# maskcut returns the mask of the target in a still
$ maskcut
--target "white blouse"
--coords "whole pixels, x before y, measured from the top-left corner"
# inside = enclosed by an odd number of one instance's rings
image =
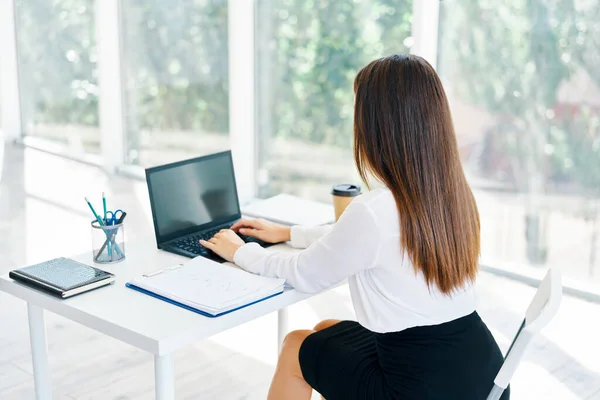
[[[234,257],[235,263],[247,271],[264,276],[283,278],[298,291],[314,293],[319,292],[347,278],[357,320],[364,327],[375,332],[394,332],[417,326],[436,325],[468,315],[475,310],[475,297],[473,287],[470,283],[450,295],[443,295],[435,285],[428,286],[421,272],[416,272],[409,258],[400,245],[399,217],[393,196],[388,189],[378,189],[362,195],[353,200],[334,226],[309,227],[295,226],[291,228],[291,245],[305,250],[294,254],[271,252],[254,243],[246,244],[237,250]]]

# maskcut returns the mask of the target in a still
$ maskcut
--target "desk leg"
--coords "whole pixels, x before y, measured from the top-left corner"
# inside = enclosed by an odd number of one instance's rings
[[[155,370],[155,388],[156,400],[174,400],[174,366],[173,353],[162,355],[163,356],[156,355],[154,356]]]
[[[44,311],[41,307],[32,304],[28,302],[27,304],[30,335],[30,339],[34,377],[35,394],[37,400],[50,400],[52,396],[51,389],[51,384],[47,356],[47,352],[44,317]]]
[[[288,332],[289,328],[288,323],[288,308],[282,308],[278,310],[278,355],[281,350],[284,338]]]

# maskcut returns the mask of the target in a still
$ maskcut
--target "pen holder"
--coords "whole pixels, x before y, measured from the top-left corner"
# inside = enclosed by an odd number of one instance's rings
[[[101,226],[97,220],[91,221],[92,233],[92,240],[93,260],[97,263],[116,263],[125,259],[124,230],[123,223],[112,225]]]

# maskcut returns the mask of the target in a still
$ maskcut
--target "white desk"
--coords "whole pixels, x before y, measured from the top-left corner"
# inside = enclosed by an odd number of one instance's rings
[[[123,262],[109,266],[103,265],[97,266],[116,274],[116,283],[70,299],[62,300],[32,289],[13,281],[7,274],[0,276],[0,290],[25,300],[27,304],[36,396],[38,400],[51,399],[51,386],[47,360],[44,315],[45,309],[153,354],[155,362],[156,399],[174,399],[174,384],[173,353],[180,348],[272,312],[278,311],[278,334],[279,346],[287,330],[287,320],[286,307],[311,296],[291,289],[273,298],[217,318],[209,318],[170,304],[125,287],[126,282],[136,276],[181,262],[186,258],[155,249],[154,241],[145,240],[136,242],[131,241],[126,244],[125,252],[127,257]],[[93,266],[91,252],[72,258]],[[285,245],[278,245],[270,248],[279,251],[296,251]]]

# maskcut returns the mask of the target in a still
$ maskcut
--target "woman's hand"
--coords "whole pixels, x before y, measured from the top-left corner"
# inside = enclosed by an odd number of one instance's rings
[[[246,236],[251,236],[259,239],[265,242],[272,243],[286,242],[290,240],[290,227],[270,222],[263,219],[248,219],[244,220],[240,220],[231,227],[232,230]]]
[[[245,244],[244,242],[236,233],[229,229],[223,229],[212,238],[207,241],[201,240],[198,242],[206,248],[214,252],[229,262],[233,262],[235,252],[242,246]]]

